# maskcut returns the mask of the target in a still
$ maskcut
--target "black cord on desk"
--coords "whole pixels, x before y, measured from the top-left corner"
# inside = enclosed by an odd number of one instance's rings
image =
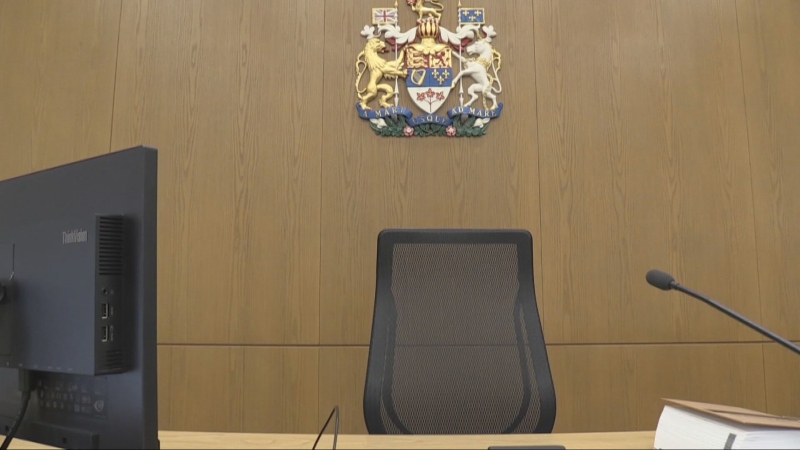
[[[328,425],[331,419],[335,415],[335,419],[333,440],[333,444],[332,449],[336,449],[338,433],[339,431],[339,408],[337,404],[333,408],[326,421],[319,433],[313,445],[312,450],[315,450],[318,443],[321,437]]]
[[[22,422],[28,406],[33,388],[30,373],[26,370],[22,369],[19,371],[20,389],[22,393],[22,401],[19,414],[17,418],[0,446],[0,450],[6,450],[16,434]]]

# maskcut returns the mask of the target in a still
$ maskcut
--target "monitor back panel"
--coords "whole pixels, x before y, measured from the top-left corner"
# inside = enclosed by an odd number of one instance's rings
[[[10,427],[19,411],[18,368],[32,370],[35,390],[18,437],[61,447],[78,448],[157,447],[156,330],[156,226],[157,158],[155,149],[137,147],[0,182],[0,281],[13,273],[11,297],[0,307],[0,399],[0,428]]]

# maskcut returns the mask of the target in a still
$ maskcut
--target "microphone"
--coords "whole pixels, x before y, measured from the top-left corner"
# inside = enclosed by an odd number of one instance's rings
[[[681,292],[700,300],[718,310],[767,337],[782,345],[795,353],[800,354],[800,346],[799,346],[767,329],[725,306],[706,296],[680,284],[670,275],[657,269],[652,269],[646,273],[646,279],[649,284],[659,289],[667,291],[673,289]]]

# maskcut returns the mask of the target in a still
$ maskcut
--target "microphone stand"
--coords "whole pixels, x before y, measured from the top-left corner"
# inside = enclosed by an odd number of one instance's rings
[[[735,319],[741,323],[762,334],[770,338],[795,353],[800,355],[800,347],[792,342],[757,324],[729,308],[691,289],[683,286],[675,281],[671,281],[670,284],[672,288],[700,300],[714,308]]]

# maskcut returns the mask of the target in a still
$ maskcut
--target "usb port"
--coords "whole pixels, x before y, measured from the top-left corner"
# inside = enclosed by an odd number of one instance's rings
[[[102,326],[101,329],[101,342],[107,342],[109,339],[109,328],[106,326]]]
[[[101,306],[101,318],[103,319],[107,319],[109,316],[109,304],[107,303],[103,303]]]

